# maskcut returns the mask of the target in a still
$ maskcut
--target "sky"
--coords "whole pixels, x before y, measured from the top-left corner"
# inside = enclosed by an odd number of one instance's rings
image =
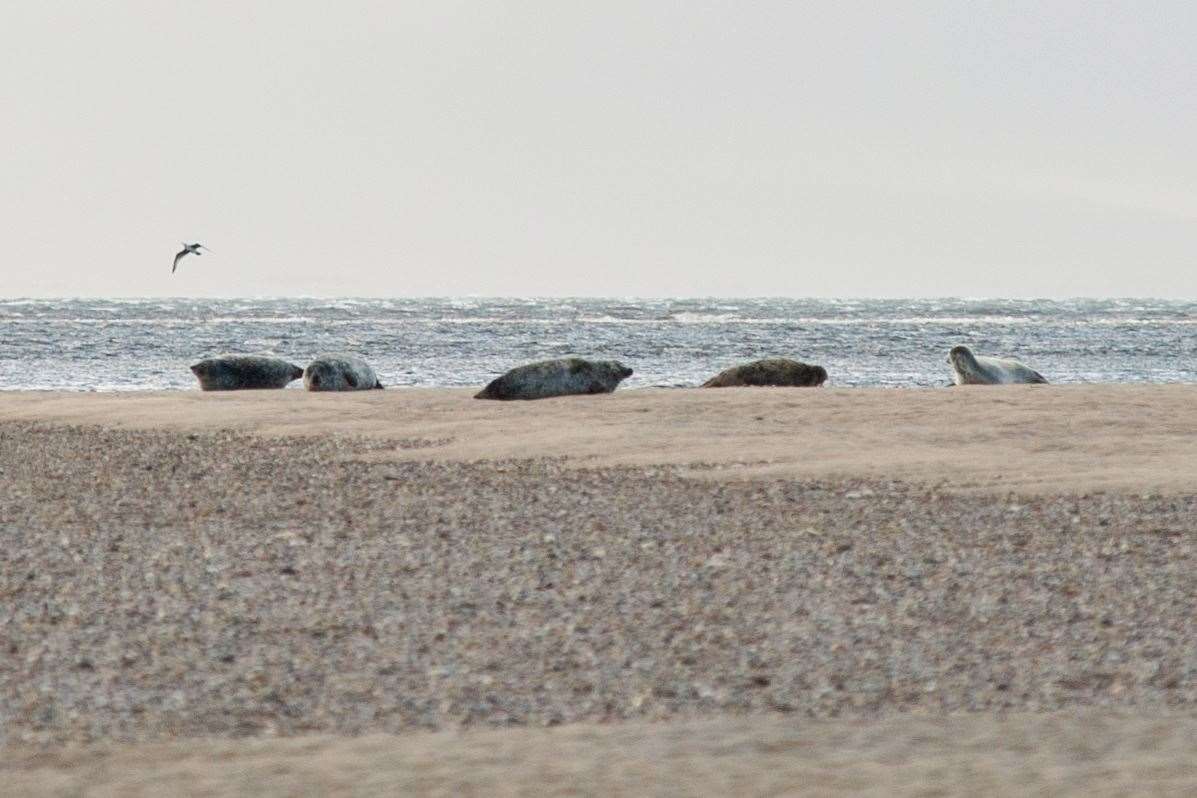
[[[0,296],[790,296],[918,297],[1197,296],[1197,4],[1190,2],[644,2],[400,2],[98,2],[43,0],[0,5],[0,231]],[[213,252],[169,267],[183,240],[205,242]]]

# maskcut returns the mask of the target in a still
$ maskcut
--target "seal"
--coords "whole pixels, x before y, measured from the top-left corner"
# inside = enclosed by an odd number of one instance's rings
[[[614,391],[619,382],[633,374],[633,370],[616,361],[590,361],[579,358],[565,358],[537,362],[515,368],[492,381],[473,398],[480,399],[515,400],[529,400],[568,395],[610,393]]]
[[[947,361],[953,368],[955,385],[977,384],[981,385],[1004,384],[1045,384],[1049,382],[1038,372],[1018,361],[1011,359],[974,355],[968,347],[959,344],[951,349]]]
[[[204,359],[189,368],[196,377],[202,391],[220,391],[254,389],[281,389],[304,374],[303,369],[282,359],[261,355],[240,355],[226,354]]]
[[[347,391],[377,389],[383,388],[374,371],[364,360],[350,354],[323,354],[314,359],[302,373],[307,391]]]
[[[826,381],[828,374],[822,366],[808,364],[785,358],[772,358],[759,360],[724,370],[704,383],[701,387],[708,388],[744,386],[819,387]]]

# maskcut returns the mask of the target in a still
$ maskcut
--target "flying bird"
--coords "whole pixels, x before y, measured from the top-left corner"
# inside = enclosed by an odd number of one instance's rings
[[[200,243],[189,244],[185,242],[182,242],[184,249],[179,252],[175,255],[172,267],[172,274],[174,273],[180,260],[187,255],[192,254],[199,256],[202,255],[201,249],[212,251]]]

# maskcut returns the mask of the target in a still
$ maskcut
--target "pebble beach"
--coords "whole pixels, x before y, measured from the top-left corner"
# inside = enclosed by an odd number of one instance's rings
[[[0,395],[0,651],[0,775],[33,794],[153,794],[154,773],[175,773],[182,795],[189,781],[178,759],[189,750],[209,794],[297,794],[267,768],[234,770],[238,756],[293,758],[298,744],[323,753],[307,763],[316,794],[376,794],[341,778],[336,762],[395,761],[421,750],[422,792],[507,794],[582,791],[670,794],[662,757],[720,764],[746,792],[784,792],[808,782],[828,792],[902,794],[935,781],[949,791],[983,784],[995,792],[1140,784],[1180,794],[1197,787],[1197,770],[1177,752],[1197,745],[1197,449],[1197,388],[1186,386],[1013,386],[942,390],[637,390],[532,403],[475,403],[464,390],[408,390],[328,397],[287,391],[205,397],[195,392],[84,395],[20,392]],[[878,761],[928,768],[924,781],[905,782]],[[1004,745],[1013,739],[1034,755],[1020,772]],[[519,761],[563,779],[521,782]],[[503,778],[484,759],[489,746],[513,764]],[[560,744],[570,759],[544,762],[544,749]],[[843,773],[873,774],[869,782],[835,782]],[[218,756],[221,741],[253,739]],[[788,771],[769,764],[784,749]]]

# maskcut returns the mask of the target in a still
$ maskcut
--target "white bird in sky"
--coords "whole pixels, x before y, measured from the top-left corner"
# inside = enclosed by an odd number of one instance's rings
[[[172,267],[172,275],[177,268],[179,262],[185,255],[193,254],[198,256],[202,255],[201,249],[211,252],[205,245],[198,243],[189,244],[186,242],[182,242],[184,249],[179,252],[175,255]]]

